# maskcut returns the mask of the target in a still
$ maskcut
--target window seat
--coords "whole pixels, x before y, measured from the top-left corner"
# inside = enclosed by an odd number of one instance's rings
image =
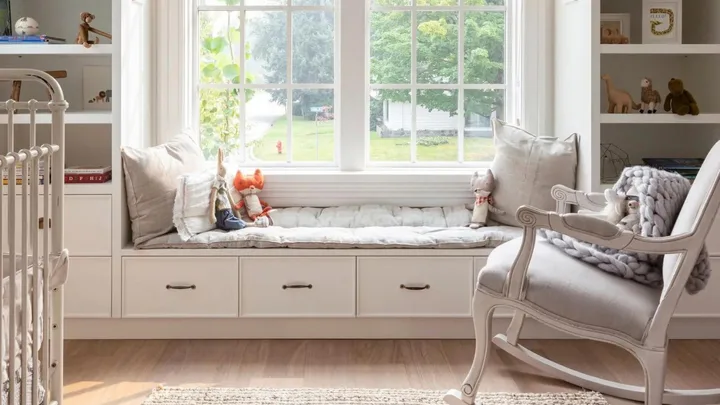
[[[522,235],[521,228],[506,226],[489,226],[478,229],[468,229],[472,211],[463,206],[416,208],[382,205],[361,205],[323,208],[298,207],[278,209],[272,214],[274,226],[263,228],[250,227],[237,231],[229,232],[214,230],[198,234],[184,242],[176,232],[163,235],[143,243],[137,249],[184,249],[219,248],[233,249],[252,248],[302,248],[306,249],[389,248],[425,248],[448,249],[492,248]]]

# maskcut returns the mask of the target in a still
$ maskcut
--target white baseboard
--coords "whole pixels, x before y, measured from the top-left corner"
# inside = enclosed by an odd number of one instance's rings
[[[472,319],[354,319],[65,319],[65,339],[89,339],[474,339]],[[720,317],[677,317],[671,324],[669,335],[671,339],[720,339]],[[522,339],[567,339],[572,337],[544,326],[533,320],[527,320],[523,328]],[[497,334],[507,329],[511,318],[507,316],[497,316],[493,322],[493,329]]]

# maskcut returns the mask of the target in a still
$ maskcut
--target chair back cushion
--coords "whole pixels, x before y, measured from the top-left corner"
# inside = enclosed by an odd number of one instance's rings
[[[700,241],[704,241],[709,230],[709,226],[703,231],[697,229],[702,224],[710,225],[714,220],[717,214],[717,209],[709,209],[720,199],[720,195],[717,191],[718,179],[720,172],[720,142],[717,142],[706,157],[678,215],[670,235],[677,235],[690,232],[702,232]],[[675,275],[679,255],[665,255],[663,265],[663,280],[672,280]],[[706,271],[709,276],[709,268],[705,269],[697,267],[693,269],[693,273]],[[707,277],[690,277],[698,280],[703,279],[707,283]],[[671,283],[666,283],[663,289],[667,290]],[[685,283],[685,280],[674,280],[679,283]],[[696,286],[698,291],[705,286]],[[683,278],[688,279],[690,273]],[[704,249],[702,254],[706,254]],[[693,274],[699,276],[701,274]]]

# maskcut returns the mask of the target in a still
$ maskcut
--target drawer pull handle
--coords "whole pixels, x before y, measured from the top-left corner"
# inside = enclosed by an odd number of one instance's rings
[[[399,288],[404,289],[412,291],[418,291],[430,289],[430,285],[429,284],[423,285],[425,286],[419,287],[407,286],[403,284],[401,284]]]
[[[186,290],[190,289],[194,290],[197,288],[196,285],[171,285],[170,284],[166,285],[166,287],[167,290]]]
[[[288,289],[304,289],[302,288],[312,289],[314,285],[310,284],[306,284],[308,285],[283,285],[282,288],[283,290]]]
[[[44,217],[40,217],[38,220],[38,228],[40,229],[44,229],[45,222],[45,218]],[[48,224],[48,228],[52,227],[51,226],[51,218],[49,218],[47,222]]]

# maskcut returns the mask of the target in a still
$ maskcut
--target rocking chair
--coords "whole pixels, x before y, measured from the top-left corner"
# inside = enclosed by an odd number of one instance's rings
[[[670,236],[648,238],[624,231],[601,219],[586,215],[565,213],[571,204],[595,211],[601,210],[605,202],[603,194],[578,192],[562,186],[555,186],[551,192],[557,203],[557,212],[548,212],[529,206],[520,207],[515,215],[524,228],[523,237],[505,243],[492,251],[484,268],[480,271],[473,303],[476,344],[473,364],[460,390],[450,390],[443,399],[450,405],[473,405],[489,351],[490,341],[511,355],[555,377],[580,387],[616,397],[643,402],[648,405],[695,405],[720,403],[720,389],[702,390],[673,390],[664,388],[668,344],[667,329],[688,278],[702,249],[707,235],[720,206],[720,141],[707,156],[687,196]],[[645,376],[645,386],[633,386],[601,379],[560,365],[518,344],[518,340],[526,314],[556,329],[578,337],[614,344],[628,350],[641,363]],[[536,240],[536,231],[541,228],[553,230],[586,242],[626,251],[663,254],[663,290],[649,287],[605,272],[592,265],[569,256],[543,239]],[[506,333],[490,336],[492,315],[496,306],[511,306],[516,312]]]

